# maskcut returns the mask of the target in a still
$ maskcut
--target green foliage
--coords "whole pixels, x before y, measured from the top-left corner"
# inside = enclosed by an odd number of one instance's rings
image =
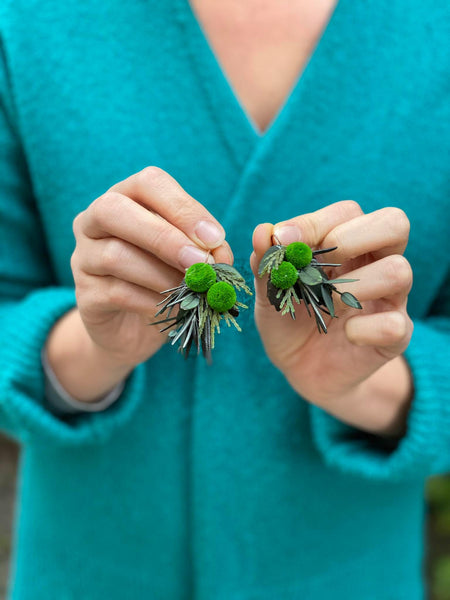
[[[358,300],[357,300],[355,296],[348,292],[345,292],[341,294],[341,299],[344,303],[353,308],[360,309],[362,309],[362,307]]]
[[[296,282],[298,278],[298,274],[297,270],[294,265],[287,261],[283,261],[278,268],[272,270],[270,276],[271,282],[276,288],[286,290],[293,286]]]
[[[446,476],[432,477],[427,483],[428,519],[428,538],[429,543],[428,554],[428,569],[430,596],[430,600],[450,600],[450,478]]]
[[[233,267],[227,264],[223,263],[217,263],[212,266],[217,275],[217,279],[220,281],[226,281],[232,285],[238,290],[244,290],[248,295],[252,295],[250,288],[246,285],[245,280],[239,272]]]
[[[185,276],[185,283],[190,290],[197,292],[206,292],[216,281],[216,272],[210,264],[204,263],[196,263],[187,269]]]
[[[220,313],[224,313],[233,307],[237,298],[235,289],[231,284],[225,281],[221,281],[212,285],[207,292],[207,303],[212,309]]]
[[[294,265],[298,269],[305,267],[310,264],[313,257],[312,249],[306,244],[302,242],[293,242],[287,246],[285,252],[286,260]]]
[[[450,557],[446,556],[438,560],[433,570],[432,592],[435,600],[450,600]]]
[[[319,269],[314,266],[310,265],[311,266],[307,266],[300,271],[299,274],[301,280],[305,285],[312,286],[320,284],[324,279]]]
[[[270,273],[273,269],[277,269],[284,260],[285,254],[285,246],[277,245],[270,247],[265,253],[261,260],[259,267],[258,272],[259,277],[263,277],[266,273]]]
[[[433,509],[440,508],[440,509],[448,507],[450,511],[450,477],[432,477],[427,483],[427,498],[429,503]]]

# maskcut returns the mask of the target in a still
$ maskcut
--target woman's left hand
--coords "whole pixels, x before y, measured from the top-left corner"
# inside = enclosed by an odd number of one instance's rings
[[[395,436],[403,435],[412,395],[412,382],[410,372],[402,353],[408,345],[412,334],[413,324],[407,313],[407,299],[412,283],[412,269],[403,255],[409,236],[409,221],[404,212],[397,208],[384,208],[365,215],[356,201],[343,201],[275,225],[262,223],[254,230],[251,264],[255,277],[256,297],[255,320],[269,359],[285,376],[293,388],[307,400],[352,426],[380,435]],[[272,235],[283,245],[302,240],[314,249],[338,246],[336,250],[326,255],[324,262],[342,263],[341,267],[327,269],[330,278],[356,278],[357,282],[338,285],[339,290],[353,293],[363,305],[363,311],[356,311],[336,299],[336,318],[324,317],[328,330],[327,334],[319,334],[314,318],[309,317],[303,304],[296,305],[296,321],[288,315],[281,316],[268,301],[266,293],[266,278],[258,279],[257,270],[263,254],[272,244]]]

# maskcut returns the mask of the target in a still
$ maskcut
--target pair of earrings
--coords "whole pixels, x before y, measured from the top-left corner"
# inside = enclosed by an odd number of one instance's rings
[[[197,347],[197,355],[201,351],[207,362],[211,364],[216,332],[220,334],[220,323],[222,318],[228,326],[232,325],[239,331],[242,331],[236,320],[240,309],[249,308],[237,300],[237,290],[253,295],[241,274],[232,266],[225,264],[196,263],[187,269],[182,284],[161,293],[168,296],[157,306],[161,306],[155,317],[167,312],[166,317],[151,324],[165,324],[161,332],[171,329],[168,336],[172,346],[178,343],[180,352],[187,358],[192,346]],[[316,250],[312,250],[306,243],[295,242],[285,246],[277,244],[268,249],[260,262],[258,276],[268,275],[267,286],[267,296],[271,304],[283,315],[289,313],[292,319],[296,319],[294,302],[301,305],[302,300],[310,317],[314,315],[319,332],[327,333],[327,329],[322,313],[336,319],[332,293],[339,294],[342,302],[353,308],[362,309],[360,302],[350,292],[340,292],[335,284],[357,281],[353,279],[329,279],[323,269],[325,267],[337,267],[341,264],[320,262],[315,257],[332,251],[337,247]],[[173,311],[178,308],[177,314],[172,316]]]

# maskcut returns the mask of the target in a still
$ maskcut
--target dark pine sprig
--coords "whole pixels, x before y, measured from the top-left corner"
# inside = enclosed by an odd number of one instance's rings
[[[260,263],[258,273],[260,277],[268,273],[267,290],[267,295],[270,303],[283,315],[289,313],[292,319],[295,319],[295,309],[294,302],[299,305],[303,301],[309,316],[314,316],[319,332],[327,333],[327,326],[323,317],[322,313],[334,318],[336,317],[332,293],[340,295],[342,302],[355,309],[362,309],[361,305],[355,296],[348,292],[340,292],[335,284],[347,283],[357,281],[356,279],[329,279],[322,267],[339,267],[341,263],[331,263],[319,262],[315,256],[334,251],[337,247],[324,248],[312,251],[313,258],[307,266],[298,269],[298,278],[294,285],[285,290],[276,288],[271,281],[270,276],[272,270],[278,268],[286,258],[286,247],[278,244],[267,250]]]
[[[212,361],[212,351],[215,346],[215,336],[220,333],[220,324],[223,319],[229,328],[232,324],[241,333],[241,329],[236,319],[239,315],[239,309],[249,308],[244,304],[236,300],[235,304],[225,312],[218,312],[209,306],[206,299],[206,292],[195,292],[190,289],[183,280],[179,286],[160,292],[169,295],[156,306],[162,306],[154,316],[157,317],[166,313],[165,318],[151,323],[151,325],[166,324],[159,332],[165,332],[170,329],[168,336],[171,345],[178,344],[178,351],[187,358],[192,347],[197,348],[197,355],[201,352],[210,365]],[[241,290],[250,295],[252,294],[244,279],[236,269],[227,264],[218,263],[211,265],[216,273],[217,281],[224,281],[234,286],[237,290]],[[171,314],[178,308],[176,315]]]

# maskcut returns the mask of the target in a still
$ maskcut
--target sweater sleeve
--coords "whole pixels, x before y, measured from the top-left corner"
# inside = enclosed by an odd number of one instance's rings
[[[412,339],[404,355],[410,367],[413,379],[414,394],[408,417],[406,434],[400,440],[392,441],[362,432],[345,424],[317,407],[311,406],[311,419],[313,435],[317,446],[327,464],[343,471],[372,479],[398,481],[416,478],[422,478],[450,470],[450,283],[448,277],[439,299],[440,313],[435,315],[433,310],[428,318],[415,320]]]
[[[0,428],[14,439],[23,442],[31,440],[67,444],[85,444],[102,442],[129,419],[142,396],[144,365],[138,366],[130,376],[120,397],[112,406],[101,412],[58,416],[46,408],[44,377],[41,360],[41,351],[52,326],[63,314],[75,305],[74,288],[57,286],[46,247],[45,238],[34,199],[31,182],[19,135],[4,49],[0,40],[0,341]]]

